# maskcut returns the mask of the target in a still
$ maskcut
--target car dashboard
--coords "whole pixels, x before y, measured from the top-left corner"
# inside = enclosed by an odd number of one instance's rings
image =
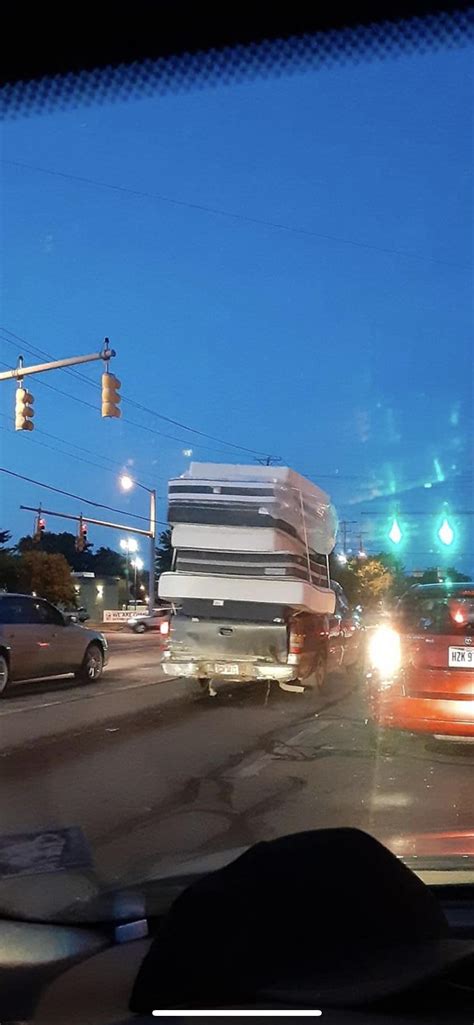
[[[147,1025],[157,1019],[152,1014],[137,1016],[127,1009],[134,980],[160,922],[157,918],[111,925],[75,927],[7,921],[0,922],[0,1019],[3,1025],[13,1022],[32,1022],[36,1025]],[[471,1022],[474,1005],[474,958],[457,967],[455,975],[443,980],[435,980],[421,989],[374,1005],[350,1009],[315,1006],[314,1010],[321,1010],[323,1022],[351,1025],[366,1022],[370,1025],[414,1025],[420,1023],[443,1025]],[[474,886],[459,884],[435,888],[449,923],[452,936],[474,939]],[[236,1011],[287,1010],[289,1018],[293,1013],[288,1005],[261,1003],[242,1005],[233,1001],[230,992],[228,1007],[220,1009]],[[175,897],[174,885],[169,892],[171,900]],[[180,1007],[179,993],[176,993],[176,1008]]]

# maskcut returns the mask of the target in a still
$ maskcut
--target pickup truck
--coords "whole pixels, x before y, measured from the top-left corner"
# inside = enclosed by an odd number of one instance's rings
[[[333,616],[294,611],[294,609],[245,603],[245,609],[230,602],[215,607],[210,601],[183,602],[182,607],[171,617],[170,630],[164,641],[162,668],[166,675],[192,678],[211,693],[215,693],[215,685],[230,682],[244,683],[258,681],[277,682],[282,689],[301,692],[307,688],[320,689],[324,684],[327,673],[345,667],[356,667],[362,656],[362,629],[357,617],[350,610],[342,590],[336,584],[336,610]]]

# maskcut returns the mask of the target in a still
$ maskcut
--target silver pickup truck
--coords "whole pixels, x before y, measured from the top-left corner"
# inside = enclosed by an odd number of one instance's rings
[[[188,604],[171,617],[170,630],[165,641],[161,665],[166,675],[196,679],[204,688],[213,688],[216,683],[230,682],[275,681],[284,689],[301,690],[307,686],[322,688],[326,674],[329,650],[329,617],[269,606],[264,615],[263,606],[259,607],[260,619],[251,618],[243,619],[232,615],[231,603],[227,603],[226,614],[205,615]],[[255,607],[249,604],[249,613],[255,615]]]

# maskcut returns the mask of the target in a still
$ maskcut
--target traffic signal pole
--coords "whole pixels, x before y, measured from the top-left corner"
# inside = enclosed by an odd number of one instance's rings
[[[82,356],[76,356],[28,366],[24,365],[23,356],[19,355],[16,367],[0,373],[0,381],[13,379],[17,381],[17,387],[15,403],[15,431],[34,431],[34,396],[22,386],[24,378],[30,376],[46,372],[103,360],[105,364],[105,371],[102,375],[101,389],[102,393],[101,415],[105,418],[120,418],[121,414],[119,406],[121,399],[120,392],[121,382],[115,375],[110,372],[110,361],[116,354],[115,350],[110,348],[109,339],[105,337],[103,349],[98,353],[93,353]]]
[[[85,523],[107,528],[124,531],[146,537],[151,537],[150,531],[135,527],[132,527],[125,524],[119,524],[90,517],[81,515],[66,514],[55,511],[45,509],[41,507],[28,507],[20,504],[20,509],[24,511],[31,511],[39,514],[46,515],[69,520],[79,523]]]
[[[154,489],[150,491],[150,533],[149,531],[150,541],[149,570],[149,610],[151,615],[154,607],[156,598],[155,591],[155,581],[156,575],[155,571],[156,551],[156,492]]]
[[[0,373],[0,381],[12,379],[22,380],[24,377],[57,369],[62,369],[71,366],[102,360],[108,360],[116,355],[115,350],[108,348],[108,339],[106,339],[104,349],[99,353],[95,353],[82,356],[72,357],[60,360],[29,366],[22,366],[22,357],[20,357],[19,364],[16,368]]]

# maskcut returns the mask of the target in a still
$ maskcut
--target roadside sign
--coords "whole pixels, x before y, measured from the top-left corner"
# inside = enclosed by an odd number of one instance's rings
[[[103,610],[103,623],[126,622],[130,618],[133,613],[127,610]]]

